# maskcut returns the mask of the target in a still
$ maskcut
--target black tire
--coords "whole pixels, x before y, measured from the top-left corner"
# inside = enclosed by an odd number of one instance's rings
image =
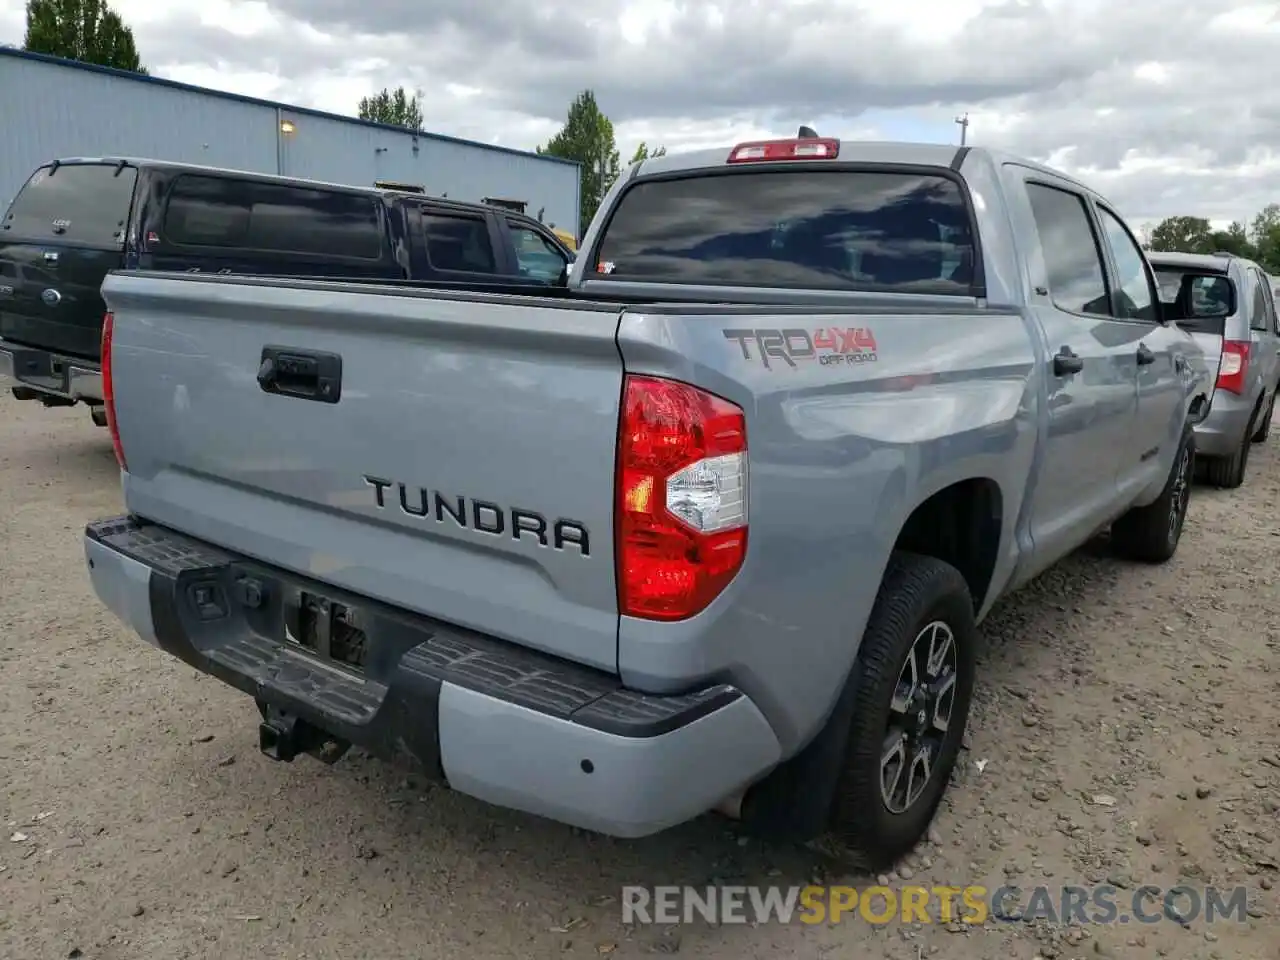
[[[1261,422],[1251,438],[1253,443],[1263,443],[1268,439],[1271,426],[1271,422],[1275,411],[1276,395],[1274,392],[1272,397],[1265,410]]]
[[[1244,435],[1236,451],[1228,457],[1208,459],[1205,468],[1205,476],[1208,482],[1216,487],[1224,489],[1237,489],[1244,483],[1252,442],[1252,420],[1245,430]]]
[[[837,842],[849,847],[873,869],[888,866],[915,847],[927,831],[948,784],[962,742],[973,690],[977,641],[972,600],[967,583],[955,567],[934,558],[901,552],[892,555],[865,631],[855,668],[850,678],[853,705],[841,772],[833,796],[831,828]],[[921,716],[917,707],[898,714],[890,709],[909,655],[920,656],[917,640],[935,623],[945,624],[953,639],[952,689],[945,733],[929,730],[937,736],[929,772],[915,799],[896,811],[882,788],[882,760],[889,742],[892,721]],[[922,642],[928,655],[928,636]]]
[[[1174,457],[1169,475],[1159,497],[1149,505],[1133,508],[1113,523],[1111,529],[1111,543],[1115,552],[1129,559],[1150,563],[1164,563],[1175,555],[1185,525],[1196,462],[1193,431],[1186,427]]]

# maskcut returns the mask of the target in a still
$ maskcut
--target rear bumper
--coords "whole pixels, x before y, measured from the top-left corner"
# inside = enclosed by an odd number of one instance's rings
[[[1194,427],[1197,457],[1230,457],[1240,448],[1251,419],[1257,398],[1240,396],[1224,390],[1215,390],[1208,415]]]
[[[89,524],[84,535],[89,576],[100,599],[147,642],[247,693],[263,704],[387,760],[405,762],[459,791],[489,802],[619,837],[644,837],[701,815],[772,768],[780,760],[779,744],[759,709],[737,689],[723,684],[677,696],[652,696],[623,688],[616,677],[334,590],[147,522],[124,517]],[[313,591],[359,610],[367,638],[366,666],[359,674],[283,639],[283,597],[298,589]],[[205,588],[203,615],[194,594],[197,587]]]
[[[22,389],[37,397],[50,397],[72,402],[80,401],[92,405],[101,405],[103,400],[101,371],[99,363],[81,358],[77,358],[38,348],[26,347],[0,339],[0,385]]]

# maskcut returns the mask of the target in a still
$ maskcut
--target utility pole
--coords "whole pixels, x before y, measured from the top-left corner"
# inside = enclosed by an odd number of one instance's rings
[[[960,139],[960,145],[965,146],[967,142],[967,130],[970,122],[967,111],[962,116],[956,117],[954,122],[959,125],[961,130]]]

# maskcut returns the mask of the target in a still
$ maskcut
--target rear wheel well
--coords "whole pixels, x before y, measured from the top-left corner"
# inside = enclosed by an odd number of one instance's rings
[[[989,589],[999,548],[1002,519],[1002,495],[998,485],[989,478],[972,478],[954,484],[939,491],[917,506],[908,518],[895,544],[895,549],[930,556],[950,564],[960,572],[969,587],[975,613],[981,608]]]
[[[830,827],[836,788],[845,766],[848,736],[854,708],[855,672],[846,684],[827,723],[805,748],[744,793],[740,813],[746,828],[775,839],[812,839]],[[934,494],[914,509],[898,537],[895,549],[932,557],[954,566],[964,580],[972,599],[974,614],[980,609],[990,585],[999,548],[1003,507],[1000,487],[990,479],[976,478],[959,482]]]

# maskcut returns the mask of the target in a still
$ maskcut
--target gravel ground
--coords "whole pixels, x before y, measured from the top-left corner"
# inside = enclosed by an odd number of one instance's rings
[[[1276,587],[1280,477],[1276,438],[1256,449],[1246,487],[1232,494],[1197,487],[1179,556],[1162,569],[1126,566],[1088,548],[1020,592],[992,615],[968,747],[929,841],[889,883],[1016,885],[1115,883],[1124,897],[1141,884],[1248,887],[1245,921],[1069,926],[1054,923],[769,925],[622,926],[618,900],[623,884],[871,882],[838,876],[813,853],[738,840],[728,822],[712,817],[642,842],[619,842],[494,808],[409,779],[377,761],[350,756],[331,769],[304,757],[290,766],[270,762],[256,751],[257,714],[249,700],[141,643],[98,604],[84,574],[80,537],[84,522],[121,509],[110,442],[82,410],[48,410],[0,397],[0,818],[0,958],[236,958],[631,957],[656,953],[715,958],[995,958],[1143,957],[1280,958],[1280,705],[1280,592]]]

